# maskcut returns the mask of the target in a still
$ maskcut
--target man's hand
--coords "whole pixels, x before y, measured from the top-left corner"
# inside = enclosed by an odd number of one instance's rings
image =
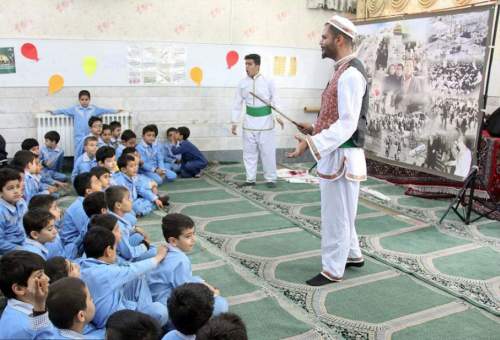
[[[294,151],[287,154],[288,157],[290,158],[294,158],[302,156],[305,151],[308,147],[308,145],[306,141],[302,136],[298,135],[296,135],[295,138],[297,139],[298,143]]]
[[[237,125],[235,124],[233,124],[231,128],[231,132],[233,135],[237,135]]]
[[[280,125],[282,131],[284,128],[284,123],[282,119],[276,116],[276,120],[279,125]]]
[[[298,123],[298,125],[297,127],[300,132],[306,135],[311,135],[313,132],[313,128],[312,124],[308,123],[307,123],[301,122],[303,123]]]

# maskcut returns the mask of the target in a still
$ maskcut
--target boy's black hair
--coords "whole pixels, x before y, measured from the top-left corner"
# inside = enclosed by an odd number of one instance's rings
[[[150,124],[145,126],[144,126],[142,130],[142,134],[143,136],[148,132],[154,132],[156,137],[158,134],[158,127],[154,124]]]
[[[9,167],[3,167],[5,168],[0,168],[0,192],[4,188],[7,183],[7,182],[16,180],[20,181],[21,179],[21,174],[18,168],[14,169]]]
[[[175,132],[179,130],[178,129],[174,127],[171,127],[167,129],[166,134],[168,135],[170,132],[175,131]]]
[[[103,162],[108,158],[113,158],[111,157],[115,156],[115,150],[113,147],[105,145],[105,146],[100,147],[96,152],[96,161],[98,162],[102,161]]]
[[[15,154],[13,159],[11,163],[12,166],[17,168],[20,170],[24,171],[29,163],[33,162],[37,156],[30,151],[26,150],[20,150],[15,153]]]
[[[238,315],[231,313],[223,313],[210,319],[204,326],[200,328],[196,335],[196,340],[247,340],[248,338],[245,325],[242,320]]]
[[[260,55],[256,54],[249,54],[244,57],[244,60],[253,60],[256,65],[260,65],[261,63],[261,59]]]
[[[94,175],[95,175],[99,180],[101,176],[107,173],[107,174],[111,174],[111,173],[107,168],[99,166],[97,166],[92,168],[91,167],[90,173]]]
[[[103,124],[102,128],[102,132],[105,130],[110,130],[110,132],[112,131],[110,125],[106,124]]]
[[[102,123],[103,121],[101,117],[95,116],[91,116],[88,121],[88,126],[91,127],[92,127],[92,125],[96,122],[100,122]]]
[[[136,160],[134,156],[130,154],[122,154],[119,158],[117,162],[117,165],[120,170],[126,167],[128,163]]]
[[[49,222],[55,218],[48,210],[44,209],[35,209],[31,210],[28,210],[23,217],[23,224],[26,235],[29,239],[31,237],[30,233],[33,231],[40,232],[44,228],[48,226]]]
[[[31,198],[29,203],[28,206],[28,210],[38,209],[42,209],[49,210],[51,207],[53,203],[57,201],[57,198],[51,195],[47,194],[39,194],[41,195],[36,195]]]
[[[49,259],[45,262],[44,270],[45,274],[49,277],[51,284],[63,278],[68,277],[68,270],[65,257],[60,256],[56,256]]]
[[[214,295],[206,285],[202,283],[186,283],[174,289],[167,302],[169,317],[177,330],[185,335],[193,335],[207,322],[213,313],[214,305]]]
[[[117,128],[122,126],[120,122],[118,121],[113,121],[109,123],[109,124],[111,131],[113,131]]]
[[[101,214],[102,210],[107,208],[105,193],[101,191],[97,192],[94,192],[85,197],[83,201],[83,208],[86,214],[89,218],[93,216],[93,215],[97,215]]]
[[[162,332],[159,323],[149,315],[136,311],[124,309],[113,313],[108,319],[106,323],[106,340],[126,340],[130,339],[153,340],[160,340]]]
[[[122,156],[128,154],[133,154],[138,150],[134,147],[128,147],[124,148],[122,152]]]
[[[48,311],[48,316],[52,324],[59,329],[69,329],[73,326],[75,317],[80,311],[84,311],[87,307],[86,301],[87,299],[86,285],[81,279],[72,277],[66,277],[50,284],[46,303],[46,307]]]
[[[81,90],[78,95],[79,100],[82,96],[86,96],[90,98],[89,99],[91,98],[90,92],[87,90]]]
[[[89,172],[85,172],[76,176],[73,182],[73,185],[78,195],[78,196],[85,197],[86,191],[86,190],[91,188],[91,178],[96,175],[94,175]]]
[[[89,258],[98,258],[104,255],[104,253],[107,247],[114,248],[115,244],[115,237],[113,233],[107,229],[102,227],[98,226],[94,227],[86,233],[83,242],[83,246],[85,254]]]
[[[123,186],[111,186],[105,190],[105,195],[108,208],[110,211],[114,211],[114,208],[117,202],[122,202],[126,195],[129,195],[129,192],[127,188]]]
[[[131,130],[129,129],[125,130],[124,130],[121,135],[121,139],[123,142],[127,142],[129,140],[133,138],[137,138],[136,134]]]
[[[48,139],[48,140],[56,142],[56,144],[59,143],[60,139],[60,134],[56,131],[49,131],[44,135],[44,139]]]
[[[109,214],[101,214],[97,215],[93,215],[90,220],[88,226],[88,230],[92,230],[91,229],[96,227],[100,227],[113,231],[118,221],[118,219],[115,215]]]
[[[21,286],[27,287],[28,281],[29,278],[34,271],[43,270],[45,262],[41,256],[35,253],[21,250],[16,250],[7,253],[0,258],[0,289],[5,297],[10,298],[17,298],[12,289],[12,284],[17,284]]]
[[[85,136],[84,142],[84,146],[87,146],[89,142],[93,141],[98,142],[98,138],[95,136],[87,136],[86,138]]]
[[[178,239],[184,230],[190,229],[194,228],[194,221],[188,216],[183,214],[177,213],[170,213],[162,218],[162,229],[163,235],[166,241],[171,237]]]
[[[33,138],[28,138],[24,140],[23,141],[21,145],[21,149],[24,150],[30,150],[34,147],[39,146],[39,144],[37,140]]]
[[[179,134],[182,135],[184,140],[186,140],[188,139],[190,135],[190,131],[188,127],[182,126],[177,129]]]

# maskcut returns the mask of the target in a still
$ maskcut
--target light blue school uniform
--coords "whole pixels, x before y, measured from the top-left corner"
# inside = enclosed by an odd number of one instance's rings
[[[31,304],[23,302],[19,300],[11,298],[9,299],[6,307],[4,310],[0,319],[0,339],[33,339],[36,333],[33,327],[30,315],[33,313],[33,307]]]
[[[52,149],[45,146],[40,147],[40,161],[44,167],[42,171],[42,175],[46,175],[53,179],[58,181],[65,182],[68,180],[67,176],[61,172],[63,167],[64,159],[64,151],[58,147]]]
[[[74,155],[75,159],[83,154],[84,154],[84,143],[86,138],[89,137],[93,136],[96,137],[91,133],[89,133],[80,140],[80,143],[77,148],[77,154]],[[97,149],[98,149],[103,146],[106,145],[100,136],[98,136],[97,139]]]
[[[117,111],[114,109],[101,108],[94,105],[89,105],[86,109],[80,105],[76,105],[68,108],[61,109],[53,111],[54,115],[62,114],[73,118],[74,136],[74,141],[75,155],[79,154],[78,153],[78,147],[81,142],[84,138],[90,131],[88,124],[90,117],[95,116],[100,116],[106,113],[114,113]]]
[[[173,181],[177,177],[176,173],[171,170],[167,169],[163,161],[163,153],[160,145],[156,142],[151,145],[147,144],[144,140],[136,146],[137,151],[140,153],[143,164],[140,168],[140,173],[152,179],[160,185],[164,181]],[[158,167],[164,171],[165,171],[165,179],[158,175],[155,171]]]
[[[49,194],[48,190],[44,190],[41,185],[39,177],[30,173],[27,171],[25,171],[24,184],[24,197],[27,203],[28,202],[29,202],[33,196],[43,194]]]
[[[132,178],[120,171],[113,174],[113,179],[116,184],[127,188],[131,194],[131,198],[133,202],[133,209],[136,214],[142,216],[148,215],[154,208],[154,204],[150,201],[144,198],[138,196],[138,190],[137,176]]]
[[[26,237],[25,241],[22,246],[21,249],[22,250],[28,251],[39,255],[45,260],[49,259],[48,258],[49,252],[47,248],[41,243],[35,240],[28,237]]]
[[[76,176],[80,174],[85,172],[89,172],[92,168],[97,166],[97,162],[95,158],[95,154],[92,159],[87,153],[84,153],[76,159],[71,176],[71,182],[73,182]]]
[[[33,327],[35,334],[34,340],[42,340],[65,339],[105,339],[105,329],[97,329],[91,324],[86,324],[83,330],[83,334],[74,331],[70,329],[59,329],[52,325],[48,316],[48,312],[31,318]]]
[[[181,155],[174,155],[172,152],[172,147],[175,145],[167,141],[163,146],[163,151],[164,161],[165,167],[166,167],[173,171],[177,173],[180,172],[181,163],[176,163],[177,160],[181,160]]]
[[[78,255],[78,250],[75,246],[75,244],[71,243],[66,247],[64,245],[59,233],[58,233],[53,241],[44,244],[48,251],[48,259],[53,257],[60,256],[70,259],[75,259]],[[58,231],[60,231],[62,224],[62,220],[58,220],[55,224]]]
[[[69,250],[74,249],[73,256],[67,258],[73,259],[79,256],[83,253],[83,245],[82,247],[83,237],[86,235],[89,218],[86,214],[83,208],[83,203],[84,197],[77,197],[75,201],[67,208],[64,214],[62,222],[62,227],[60,230],[60,236],[63,242],[65,249]],[[65,255],[70,255],[71,251]]]
[[[186,283],[203,283],[204,281],[200,276],[193,276],[192,272],[191,263],[187,255],[180,249],[169,244],[168,247],[168,258],[160,263],[159,266],[148,275],[148,282],[154,301],[160,302],[166,305],[174,289]],[[228,305],[227,300],[219,296],[215,297],[214,312],[214,316],[228,311]]]
[[[138,279],[143,275],[155,268],[157,265],[155,259],[149,259],[142,261],[132,263],[116,264],[111,264],[92,258],[87,258],[80,261],[81,278],[85,282],[93,298],[96,308],[96,312],[92,323],[98,328],[103,328],[110,315],[117,311],[125,309],[129,309],[143,312],[151,316],[159,321],[161,325],[167,324],[168,316],[168,312],[165,306],[159,303],[127,300],[124,293],[125,285],[128,283]]]
[[[136,184],[137,192],[140,197],[142,197],[153,204],[153,210],[157,206],[153,203],[159,198],[152,190],[151,183],[153,180],[145,175],[139,174],[136,177]]]
[[[162,340],[195,340],[197,336],[193,335],[185,335],[182,333],[176,330],[172,330],[162,337]]]
[[[115,149],[115,158],[117,159],[122,155],[123,151],[125,148],[126,147],[122,144],[118,144],[116,148]]]
[[[23,217],[27,210],[27,205],[25,200],[21,199],[14,205],[0,198],[0,256],[12,250],[19,249],[25,241],[25,233],[23,225]]]

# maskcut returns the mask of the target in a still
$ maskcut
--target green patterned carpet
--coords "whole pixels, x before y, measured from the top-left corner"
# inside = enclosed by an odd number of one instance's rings
[[[194,270],[211,284],[220,288],[222,295],[228,297],[231,311],[238,313],[247,324],[250,339],[319,339],[344,338],[355,339],[499,339],[500,329],[500,223],[484,219],[465,227],[451,213],[441,226],[437,222],[449,203],[404,196],[404,188],[371,178],[362,185],[391,197],[391,201],[383,204],[375,198],[362,192],[358,212],[357,227],[366,261],[365,267],[348,269],[342,282],[319,288],[308,287],[303,282],[321,270],[319,229],[320,201],[318,185],[279,183],[276,189],[270,190],[261,182],[253,188],[239,188],[236,184],[244,180],[243,169],[240,164],[212,166],[201,179],[181,180],[160,187],[171,196],[172,205],[171,212],[182,212],[192,217],[197,225],[198,245],[191,255]],[[156,241],[161,241],[160,219],[164,212],[156,213],[138,221]]]

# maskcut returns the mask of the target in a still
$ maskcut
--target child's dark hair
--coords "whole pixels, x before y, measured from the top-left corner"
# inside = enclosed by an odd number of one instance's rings
[[[176,132],[178,131],[177,128],[173,127],[171,127],[167,129],[166,133],[167,135],[171,132],[173,131]]]
[[[7,182],[16,180],[20,181],[21,179],[21,174],[18,169],[14,169],[9,167],[4,167],[6,168],[0,168],[0,190],[4,190],[3,189],[7,183]]]
[[[24,150],[30,150],[34,147],[39,146],[39,144],[37,140],[33,138],[28,138],[24,140],[23,141],[21,145],[21,149]]]
[[[101,191],[97,192],[93,192],[83,199],[83,208],[86,214],[89,218],[94,215],[98,215],[102,213],[102,209],[106,209],[107,207],[105,193]]]
[[[127,167],[128,163],[129,163],[136,160],[134,156],[130,154],[122,154],[119,158],[117,162],[117,165],[120,170],[123,168]]]
[[[190,135],[190,131],[188,127],[182,126],[177,129],[179,134],[182,135],[184,140],[186,140],[188,139]]]
[[[112,130],[110,126],[111,125],[105,124],[103,124],[102,128],[102,132],[104,132],[104,130],[109,130],[111,132]]]
[[[133,154],[138,150],[134,147],[127,147],[123,149],[122,154],[123,155],[129,154]]]
[[[78,195],[82,197],[85,197],[86,191],[87,189],[91,189],[91,180],[94,175],[89,172],[85,172],[76,176],[73,182],[73,185]]]
[[[186,283],[174,289],[170,297],[167,302],[169,317],[177,330],[185,335],[193,335],[207,322],[213,313],[214,305],[214,295],[206,285],[202,283]]]
[[[56,256],[47,260],[45,264],[44,270],[45,274],[49,277],[51,284],[63,278],[68,277],[68,272],[67,263],[65,258],[61,256]]]
[[[36,156],[31,151],[25,150],[21,150],[16,152],[13,159],[11,163],[12,166],[17,168],[20,170],[24,171],[28,164],[33,162],[35,160]]]
[[[50,284],[46,303],[46,307],[48,311],[48,315],[51,322],[54,326],[60,329],[70,329],[73,325],[75,316],[81,311],[86,310],[87,306],[86,302],[87,298],[86,285],[81,279],[72,277],[66,277]]]
[[[249,54],[244,57],[245,60],[253,60],[256,66],[261,64],[261,59],[260,55],[256,54]]]
[[[10,298],[16,298],[16,296],[12,289],[13,284],[17,284],[21,286],[27,287],[28,281],[29,278],[34,271],[43,270],[45,261],[40,255],[31,252],[20,250],[16,250],[7,253],[0,258],[0,289],[5,297]]]
[[[124,198],[128,195],[129,195],[129,192],[127,188],[123,186],[111,186],[105,190],[105,195],[108,208],[110,211],[114,211],[114,208],[117,202],[122,202]]]
[[[56,202],[57,198],[51,195],[47,194],[39,194],[41,195],[36,195],[31,198],[28,207],[29,210],[38,209],[42,209],[49,210],[52,206],[54,202]]]
[[[31,232],[33,231],[40,232],[43,228],[47,227],[50,221],[56,218],[48,210],[44,209],[34,209],[32,210],[28,210],[23,217],[23,224],[26,235],[29,238],[31,238]]]
[[[107,168],[99,166],[98,166],[91,168],[90,173],[96,176],[98,179],[105,174],[111,174],[109,170]]]
[[[98,138],[94,136],[87,136],[84,140],[84,146],[87,146],[91,141],[98,142]]]
[[[148,132],[154,132],[156,137],[158,134],[158,129],[156,125],[154,124],[151,124],[144,126],[142,130],[142,134],[143,136]]]
[[[116,129],[122,127],[121,123],[118,121],[113,121],[109,123],[110,128],[112,132]],[[104,130],[104,127],[103,128]]]
[[[101,214],[97,215],[93,215],[89,221],[88,230],[92,230],[91,229],[96,227],[100,227],[113,231],[118,221],[117,217],[111,214]]]
[[[91,116],[88,121],[88,126],[91,127],[92,127],[92,125],[96,122],[100,122],[102,123],[103,121],[101,117],[95,116]]]
[[[90,99],[91,97],[90,92],[87,90],[81,90],[78,95],[79,100],[82,96],[86,96]]]
[[[177,213],[171,213],[163,217],[162,222],[162,229],[163,235],[166,241],[171,237],[178,239],[184,230],[190,229],[194,228],[194,221],[190,217],[183,214]]]
[[[124,142],[126,142],[131,139],[136,138],[138,137],[136,135],[132,130],[128,129],[126,130],[124,130],[121,135],[121,140]]]
[[[56,131],[49,131],[44,135],[44,139],[47,139],[56,143],[56,144],[59,143],[60,139],[60,136],[58,132]]]
[[[130,339],[153,340],[159,340],[161,337],[161,328],[158,322],[150,316],[146,314],[131,310],[125,309],[113,313],[108,319],[106,323],[106,340],[125,340]]]
[[[108,158],[113,158],[111,157],[115,156],[115,150],[113,147],[105,145],[99,148],[96,153],[96,161],[99,162],[103,162]]]
[[[83,242],[83,246],[85,254],[89,258],[98,258],[104,255],[104,253],[107,247],[114,248],[116,239],[113,233],[107,229],[102,227],[96,226],[89,230],[85,235]]]
[[[247,340],[248,338],[245,325],[242,320],[238,315],[231,313],[224,313],[210,319],[204,326],[199,329],[196,335],[196,340]]]

